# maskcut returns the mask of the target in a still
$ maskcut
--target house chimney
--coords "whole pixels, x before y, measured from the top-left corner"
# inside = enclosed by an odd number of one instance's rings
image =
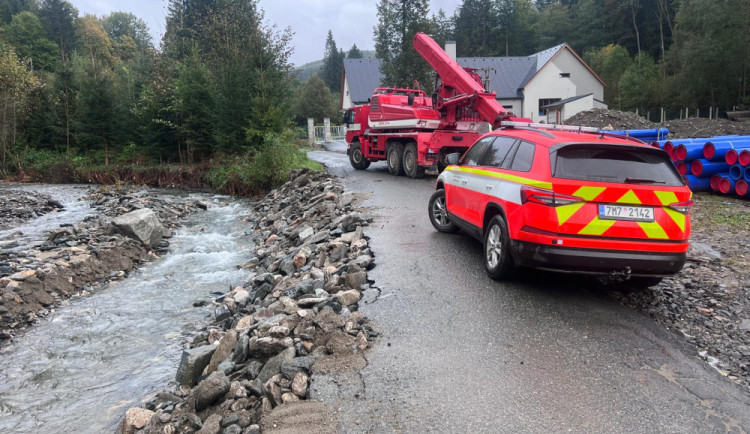
[[[456,41],[449,40],[445,42],[445,52],[455,61],[457,56],[456,55]]]

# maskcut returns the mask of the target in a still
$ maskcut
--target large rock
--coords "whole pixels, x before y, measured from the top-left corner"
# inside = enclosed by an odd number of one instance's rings
[[[258,379],[264,384],[275,375],[279,374],[281,366],[284,362],[291,362],[294,360],[296,352],[294,348],[288,348],[285,350],[268,360],[258,375]]]
[[[227,393],[230,389],[231,384],[229,379],[224,373],[216,371],[212,374],[193,389],[190,396],[190,400],[198,412],[209,407]]]
[[[204,376],[208,375],[214,372],[221,363],[225,361],[235,347],[237,343],[238,334],[235,330],[231,330],[222,337],[211,358],[209,363],[203,371]]]
[[[154,414],[154,412],[143,408],[130,408],[126,413],[116,432],[118,434],[134,434],[138,430],[144,428],[150,421]]]
[[[192,387],[197,383],[203,371],[209,363],[216,349],[214,345],[209,345],[185,350],[183,353],[179,368],[176,375],[176,381],[180,384]]]
[[[119,216],[113,219],[112,223],[116,231],[127,237],[133,238],[152,248],[156,247],[160,244],[164,229],[155,213],[151,209],[145,208]]]

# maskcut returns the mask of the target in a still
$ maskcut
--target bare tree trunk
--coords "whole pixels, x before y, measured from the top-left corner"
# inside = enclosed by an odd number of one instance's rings
[[[635,33],[636,37],[638,54],[640,57],[641,51],[640,36],[637,24],[636,17],[638,10],[640,6],[640,0],[630,0],[629,4],[631,11],[631,15]]]

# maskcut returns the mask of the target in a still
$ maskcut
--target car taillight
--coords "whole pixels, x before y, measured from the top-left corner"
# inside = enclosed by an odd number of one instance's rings
[[[554,207],[561,206],[584,201],[584,199],[578,197],[560,194],[549,190],[526,186],[521,187],[521,199],[522,203],[531,202]]]
[[[670,208],[683,214],[689,214],[691,208],[694,203],[694,201],[690,200],[688,201],[670,204],[669,207]]]

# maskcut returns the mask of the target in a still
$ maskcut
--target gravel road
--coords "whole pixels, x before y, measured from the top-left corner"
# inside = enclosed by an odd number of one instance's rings
[[[360,309],[377,325],[382,337],[367,356],[368,366],[360,372],[343,370],[319,377],[309,393],[336,408],[340,432],[743,432],[750,431],[750,397],[699,358],[692,346],[643,314],[627,308],[584,279],[536,272],[526,273],[512,283],[495,282],[486,277],[481,258],[481,244],[464,234],[448,235],[436,233],[427,219],[427,201],[434,187],[435,176],[420,180],[389,176],[384,163],[373,164],[367,171],[353,171],[339,143],[327,151],[310,152],[312,158],[325,164],[330,172],[341,177],[347,189],[364,195],[364,204],[376,218],[368,231],[377,266],[369,273],[379,291],[367,291]]]

